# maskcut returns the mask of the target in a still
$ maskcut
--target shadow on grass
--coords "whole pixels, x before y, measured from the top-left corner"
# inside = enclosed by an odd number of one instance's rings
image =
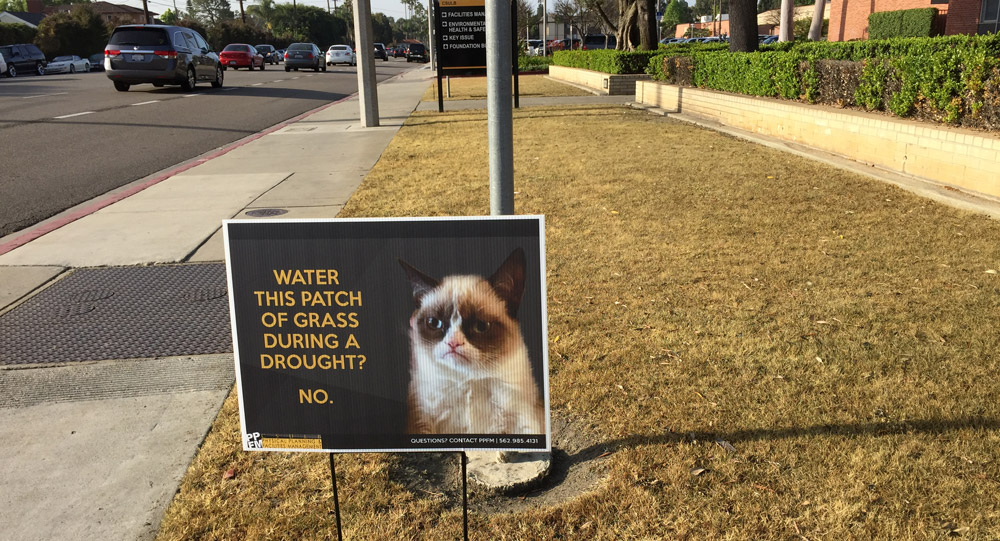
[[[514,115],[514,120],[533,119],[544,119],[581,117],[590,118],[594,116],[595,109],[602,109],[616,106],[608,104],[603,106],[571,107],[555,106],[559,109],[545,109],[551,114],[541,114],[531,113]],[[410,124],[410,126],[419,126],[441,124],[450,124],[468,122],[483,122],[487,121],[485,109],[470,109],[466,110],[460,110],[444,111],[449,114],[469,116],[474,115],[478,118],[473,119],[467,118],[450,119],[442,118],[423,118],[419,117]],[[420,111],[434,114],[438,114],[437,111]]]
[[[903,422],[895,422],[889,421],[864,423],[816,425],[807,427],[790,427],[770,429],[752,429],[729,432],[693,432],[681,433],[672,431],[664,434],[644,435],[635,435],[620,439],[601,442],[580,451],[577,455],[589,455],[597,453],[614,452],[624,449],[648,445],[676,444],[685,441],[724,441],[732,444],[736,443],[809,437],[879,437],[909,434],[940,434],[968,429],[994,431],[1000,429],[1000,420],[983,418],[966,418],[949,420],[914,420]]]

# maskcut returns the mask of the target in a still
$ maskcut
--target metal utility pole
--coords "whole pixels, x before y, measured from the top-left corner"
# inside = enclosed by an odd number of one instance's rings
[[[354,0],[354,12],[355,40],[357,48],[357,67],[361,122],[366,127],[379,127],[379,117],[372,35],[373,34],[370,7],[370,0]]]
[[[542,39],[543,43],[542,50],[542,57],[547,56],[547,0],[543,0],[543,16],[542,20],[543,24],[542,33]]]
[[[433,13],[433,0],[428,0],[427,18],[428,24],[428,33],[426,46],[426,50],[429,51],[429,63],[432,70],[436,69],[437,56],[434,45],[435,43],[433,29],[434,14]]]
[[[144,23],[149,25],[150,21],[147,0],[143,0],[143,5]]]
[[[244,24],[246,23],[245,16],[244,6],[244,2],[243,0],[239,0],[241,15],[241,19]]]
[[[489,152],[490,204],[491,215],[514,215],[513,177],[512,90],[512,45],[506,41],[512,37],[510,0],[485,0],[486,28],[488,131]]]

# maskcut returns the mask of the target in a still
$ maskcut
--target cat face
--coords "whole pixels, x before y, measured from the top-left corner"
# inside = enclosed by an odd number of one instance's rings
[[[510,356],[524,350],[516,315],[524,287],[524,252],[518,248],[488,280],[477,276],[449,276],[439,281],[400,261],[413,286],[413,294],[417,307],[410,319],[410,337],[415,361],[434,363],[442,367],[471,375],[488,373]]]

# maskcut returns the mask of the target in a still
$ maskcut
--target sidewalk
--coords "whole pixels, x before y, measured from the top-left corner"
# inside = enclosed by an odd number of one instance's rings
[[[152,539],[189,463],[233,384],[233,363],[228,334],[221,221],[255,210],[285,218],[334,218],[420,100],[433,77],[429,70],[416,68],[379,85],[380,128],[361,127],[357,96],[331,104],[151,178],[160,181],[132,195],[126,190],[84,204],[48,221],[62,226],[0,255],[0,427],[5,436],[0,443],[0,519],[4,539]],[[23,232],[0,240],[7,249],[26,240]],[[187,345],[189,354],[169,354],[173,348]],[[175,288],[162,285],[169,280],[181,280]],[[149,356],[130,351],[167,352]],[[119,323],[99,321],[119,316]]]

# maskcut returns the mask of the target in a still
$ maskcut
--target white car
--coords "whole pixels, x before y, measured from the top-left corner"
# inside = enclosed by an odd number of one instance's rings
[[[70,73],[75,73],[79,71],[86,72],[90,72],[91,66],[89,60],[73,55],[71,56],[58,56],[48,63],[44,70],[45,74]]]
[[[341,63],[353,66],[356,66],[356,54],[350,46],[346,45],[331,45],[326,53],[326,65],[332,65]]]
[[[7,70],[7,66],[3,56],[1,54],[0,57],[0,75],[6,74]]]

